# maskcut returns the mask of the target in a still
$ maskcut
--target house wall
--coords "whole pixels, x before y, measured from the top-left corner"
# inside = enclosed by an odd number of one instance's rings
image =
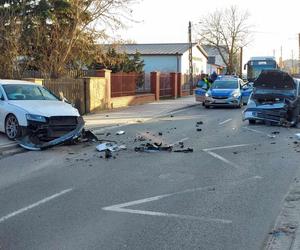
[[[195,45],[193,48],[192,55],[193,53],[193,73],[198,75],[202,73],[207,73],[207,59],[202,53]],[[181,73],[186,74],[190,73],[189,72],[189,51],[187,51],[183,54],[182,58]]]
[[[143,60],[145,65],[144,69],[146,73],[155,72],[155,71],[164,72],[177,72],[177,68],[181,69],[180,55],[177,57],[175,54],[174,56],[170,55],[156,55],[150,56],[152,55],[146,56],[148,55],[142,55],[141,58]]]
[[[217,74],[221,74],[222,73],[222,69],[216,65],[212,64],[207,64],[207,74],[213,74],[211,73],[216,72]]]

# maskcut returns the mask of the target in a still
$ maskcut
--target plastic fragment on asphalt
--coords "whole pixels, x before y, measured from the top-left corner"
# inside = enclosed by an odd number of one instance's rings
[[[122,145],[120,146],[116,144],[109,142],[104,143],[100,144],[96,147],[97,151],[102,152],[108,150],[111,152],[114,152],[122,150],[127,150],[127,149],[126,145]]]
[[[300,133],[296,133],[298,134],[295,134],[297,139],[300,140]]]
[[[124,135],[125,133],[125,131],[120,131],[116,132],[116,135]]]

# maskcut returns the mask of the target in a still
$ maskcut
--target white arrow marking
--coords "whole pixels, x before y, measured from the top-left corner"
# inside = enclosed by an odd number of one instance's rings
[[[126,207],[132,206],[151,202],[160,200],[169,197],[181,194],[189,193],[198,191],[211,190],[212,188],[216,188],[216,186],[207,186],[193,189],[189,189],[182,191],[174,193],[166,194],[147,198],[119,204],[114,205],[110,206],[101,208],[106,211],[110,211],[114,212],[134,214],[151,216],[168,217],[178,218],[182,219],[197,220],[208,222],[221,223],[226,224],[230,224],[233,222],[230,220],[214,218],[202,217],[186,215],[182,215],[176,214],[141,210],[130,209]],[[263,178],[259,176],[255,176],[250,178],[234,182],[226,183],[230,185],[235,185],[240,184],[247,181],[262,179]],[[223,184],[223,186],[225,185],[227,184]]]

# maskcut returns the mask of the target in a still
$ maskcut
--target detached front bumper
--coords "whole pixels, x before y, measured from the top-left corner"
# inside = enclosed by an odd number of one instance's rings
[[[26,129],[26,134],[21,138],[17,141],[20,146],[26,149],[35,151],[42,150],[58,145],[74,140],[81,136],[85,123],[82,117],[77,117],[76,124],[72,123],[73,124],[51,124],[51,122],[48,124],[42,124],[30,123]]]
[[[241,97],[237,97],[237,98],[234,97],[222,98],[206,97],[205,101],[205,105],[214,106],[232,106],[236,107],[240,105],[241,99]]]

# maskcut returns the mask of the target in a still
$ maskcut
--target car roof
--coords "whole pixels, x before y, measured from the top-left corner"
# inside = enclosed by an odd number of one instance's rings
[[[29,81],[19,80],[2,79],[0,79],[0,80],[0,85],[8,85],[12,84],[10,85],[16,84],[35,85],[40,85]]]

